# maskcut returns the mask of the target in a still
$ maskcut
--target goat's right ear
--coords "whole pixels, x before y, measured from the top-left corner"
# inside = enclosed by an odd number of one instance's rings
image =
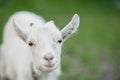
[[[26,41],[27,35],[28,37],[28,32],[25,31],[17,22],[17,21],[13,19],[13,25],[15,30],[18,35],[22,40]]]

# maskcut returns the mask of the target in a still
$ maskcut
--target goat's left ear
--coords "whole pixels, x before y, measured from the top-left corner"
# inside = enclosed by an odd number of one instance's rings
[[[61,32],[63,39],[64,40],[68,39],[74,32],[76,32],[77,29],[79,25],[80,21],[80,19],[78,15],[76,14],[75,14],[72,19],[61,31]]]
[[[13,19],[13,25],[15,30],[20,38],[24,41],[26,41],[27,35],[28,37],[29,32],[25,30],[18,24],[16,20]]]

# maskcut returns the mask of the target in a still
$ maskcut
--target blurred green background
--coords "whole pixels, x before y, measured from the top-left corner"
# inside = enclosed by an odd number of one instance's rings
[[[79,28],[77,32],[69,39],[66,41],[63,47],[62,54],[62,74],[60,78],[60,80],[120,80],[120,0],[0,0],[0,42],[2,42],[2,35],[4,26],[8,19],[14,12],[19,11],[30,11],[42,16],[43,17],[48,21],[52,19],[53,20],[54,20],[57,26],[61,29],[68,23],[74,14],[75,13],[79,14],[81,19],[81,23]]]

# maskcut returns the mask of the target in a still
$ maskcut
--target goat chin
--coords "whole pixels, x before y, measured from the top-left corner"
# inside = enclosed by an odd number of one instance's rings
[[[49,72],[47,73],[55,71],[60,65],[58,64],[56,64],[52,66],[40,65],[42,66],[33,67],[33,71],[36,72]]]

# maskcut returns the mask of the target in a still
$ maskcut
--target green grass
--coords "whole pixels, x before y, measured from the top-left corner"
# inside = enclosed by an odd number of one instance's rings
[[[95,80],[99,78],[100,77],[102,77],[107,70],[109,64],[112,64],[115,70],[119,73],[120,73],[120,71],[118,72],[118,65],[120,68],[119,60],[120,54],[120,10],[115,8],[114,6],[105,4],[101,1],[97,2],[98,1],[92,1],[76,0],[32,0],[6,0],[6,2],[1,3],[0,6],[0,37],[1,35],[0,40],[2,43],[2,34],[5,22],[7,22],[7,21],[11,14],[15,13],[14,12],[23,10],[27,11],[31,11],[43,16],[47,21],[51,20],[51,19],[55,21],[56,25],[61,29],[69,22],[73,15],[75,13],[79,14],[81,18],[81,23],[79,28],[77,32],[71,38],[66,41],[63,47],[62,58],[62,75],[59,80]]]

